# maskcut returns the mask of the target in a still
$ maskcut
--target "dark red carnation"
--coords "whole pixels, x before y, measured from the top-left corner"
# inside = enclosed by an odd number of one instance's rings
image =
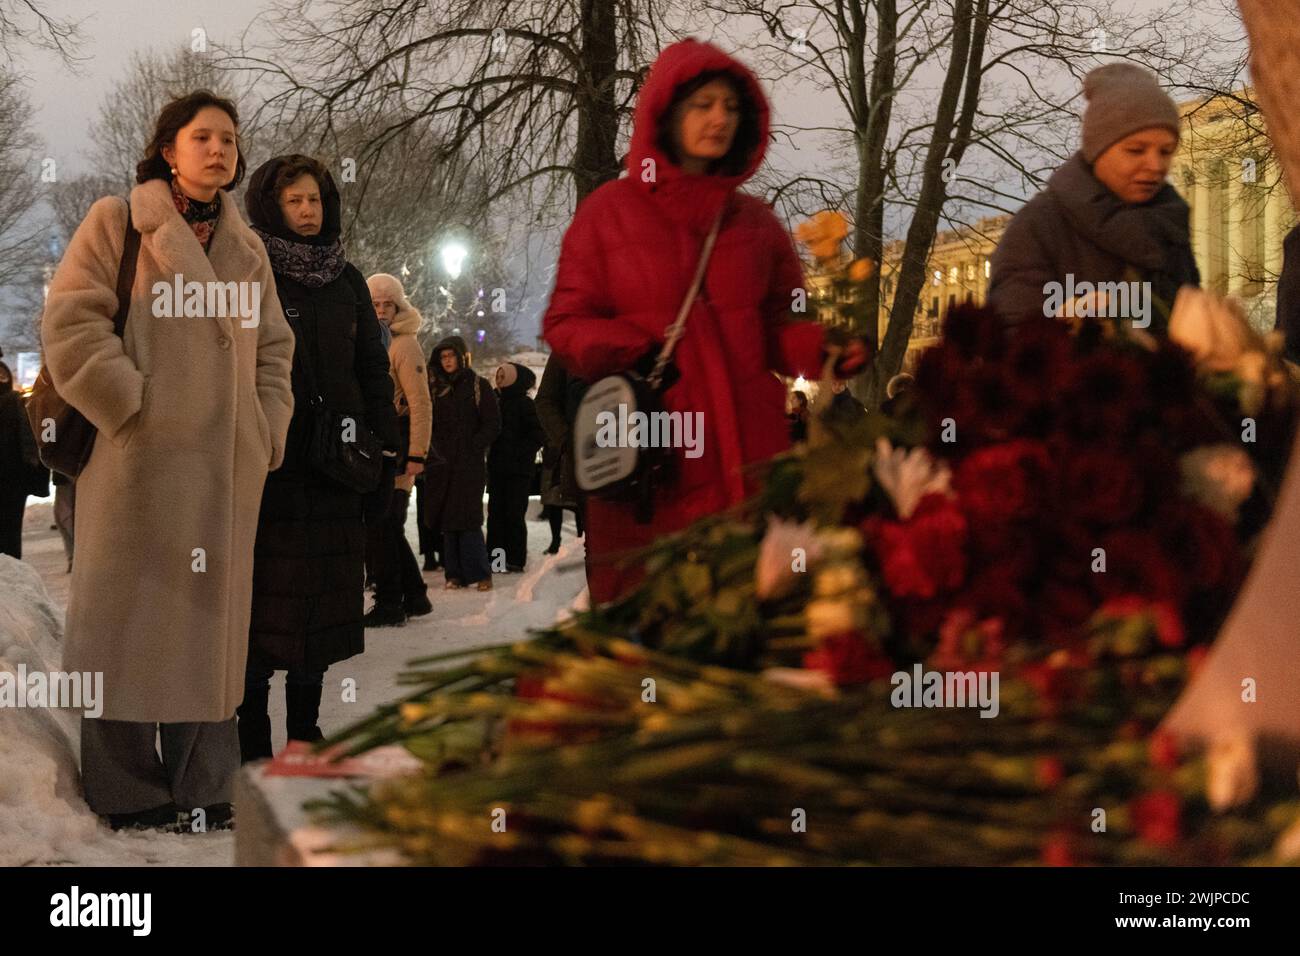
[[[907,522],[886,521],[882,525],[876,543],[877,556],[886,586],[897,597],[931,598],[942,591],[950,591],[960,586],[966,574],[966,520],[950,498],[941,494],[928,494],[922,500]]]
[[[1091,576],[1094,592],[1104,600],[1114,597],[1138,595],[1154,600],[1167,600],[1180,607],[1188,586],[1188,579],[1171,560],[1153,533],[1137,528],[1118,528],[1101,535],[1098,546],[1103,548],[1105,553],[1105,572],[1094,572]]]
[[[1221,516],[1196,502],[1172,495],[1161,504],[1155,519],[1156,533],[1167,551],[1196,586],[1203,589],[1220,589],[1234,586],[1240,578],[1242,561],[1236,534],[1232,526]]]
[[[1128,522],[1137,514],[1145,499],[1146,490],[1141,463],[1131,454],[1108,446],[1089,445],[1073,447],[1056,456],[1052,489],[1059,511],[1087,524],[1095,526],[1111,526]]]
[[[1073,441],[1082,443],[1126,441],[1138,427],[1151,422],[1151,397],[1149,383],[1142,367],[1134,357],[1109,348],[1101,348],[1077,361],[1066,370],[1060,393],[1061,425]]]

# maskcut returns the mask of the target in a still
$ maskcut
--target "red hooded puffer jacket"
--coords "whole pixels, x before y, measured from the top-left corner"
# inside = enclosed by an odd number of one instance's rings
[[[705,237],[719,209],[728,204],[703,284],[673,357],[682,377],[663,397],[668,411],[703,412],[703,456],[691,460],[677,451],[680,466],[675,486],[658,490],[652,524],[638,525],[631,507],[590,497],[586,529],[591,597],[597,604],[617,597],[638,582],[641,568],[615,565],[618,554],[734,504],[756,490],[741,472],[745,465],[770,458],[788,446],[783,387],[773,373],[816,376],[822,356],[823,330],[817,323],[792,321],[793,291],[803,286],[802,270],[787,231],[764,202],[736,190],[761,165],[768,137],[768,100],[751,71],[712,45],[687,40],[665,48],[654,64],[638,98],[625,178],[605,183],[581,203],[563,241],[555,287],[544,322],[544,334],[556,357],[571,373],[589,382],[632,367],[641,356],[661,345],[687,291]],[[742,172],[735,176],[687,174],[660,149],[657,140],[676,88],[702,74],[720,69],[737,78],[756,112],[758,140]]]

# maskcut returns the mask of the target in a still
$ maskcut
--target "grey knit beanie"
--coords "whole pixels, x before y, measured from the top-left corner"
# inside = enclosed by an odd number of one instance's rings
[[[1090,165],[1111,145],[1139,130],[1160,127],[1171,130],[1176,136],[1180,135],[1180,118],[1177,106],[1169,95],[1161,89],[1154,75],[1150,71],[1130,63],[1113,63],[1092,70],[1084,77],[1084,93],[1087,103],[1083,121],[1082,140],[1082,156]]]

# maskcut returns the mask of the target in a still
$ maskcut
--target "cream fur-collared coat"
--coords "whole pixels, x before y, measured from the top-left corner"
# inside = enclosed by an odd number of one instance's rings
[[[117,197],[98,200],[74,235],[49,287],[42,328],[46,362],[58,391],[99,429],[93,454],[78,480],[77,541],[65,633],[65,670],[103,672],[104,718],[145,722],[192,722],[228,720],[242,699],[250,613],[254,544],[264,480],[280,462],[293,405],[290,375],[294,340],[280,307],[267,254],[226,192],[208,256],[174,206],[168,182],[153,180],[133,188],[129,205],[141,242],[124,339],[112,332],[116,279],[124,242],[127,205]],[[242,328],[240,317],[154,317],[154,283],[173,284],[178,273],[187,281],[256,282],[261,318],[255,327]]]

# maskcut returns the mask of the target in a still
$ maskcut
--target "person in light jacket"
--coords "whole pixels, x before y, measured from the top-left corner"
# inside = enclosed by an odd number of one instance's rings
[[[229,193],[244,175],[235,104],[205,90],[170,101],[160,112],[128,202],[114,196],[97,200],[73,236],[50,284],[41,331],[47,366],[57,391],[98,429],[92,455],[78,479],[77,539],[64,637],[64,670],[103,674],[102,714],[81,720],[82,777],[87,804],[114,826],[174,826],[200,808],[208,829],[229,820],[232,778],[241,760],[234,712],[243,698],[252,593],[253,553],[264,482],[281,463],[294,402],[290,378],[294,339],[281,310],[266,247],[245,223]],[[129,224],[141,236],[124,336],[114,335],[115,289]],[[175,296],[189,283],[203,294]]]
[[[388,350],[395,405],[400,429],[400,452],[395,488],[387,512],[369,531],[368,550],[375,586],[375,605],[365,618],[367,627],[400,626],[410,617],[422,616],[433,611],[422,573],[405,533],[406,520],[415,480],[425,471],[425,457],[429,446],[432,414],[425,359],[416,337],[422,322],[421,314],[408,302],[401,282],[395,276],[380,273],[366,280],[375,312],[391,334]]]

